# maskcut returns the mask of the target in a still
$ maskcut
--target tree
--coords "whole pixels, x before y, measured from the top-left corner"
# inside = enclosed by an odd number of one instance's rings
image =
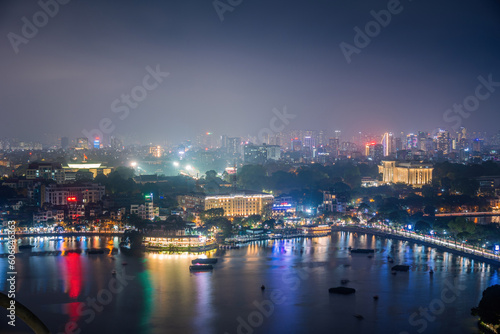
[[[263,222],[264,227],[265,226],[267,225],[269,229],[274,229],[274,225],[276,224],[276,220],[274,219],[268,219]]]
[[[213,208],[204,211],[200,213],[200,219],[205,222],[206,221],[209,219],[217,217],[221,217],[224,216],[224,209],[222,208]]]
[[[251,215],[245,219],[247,225],[254,225],[261,221],[262,218],[261,215]]]
[[[237,182],[238,186],[244,189],[259,191],[263,190],[267,180],[265,168],[261,165],[245,165],[238,170],[237,178]]]
[[[483,291],[481,302],[480,300],[478,307],[472,309],[472,315],[479,316],[481,321],[493,327],[498,334],[498,329],[500,326],[500,285],[492,285]]]
[[[464,239],[473,234],[475,230],[476,226],[473,222],[469,221],[462,217],[458,217],[448,223],[448,226],[456,242],[457,238],[459,238]]]
[[[415,231],[419,233],[422,233],[427,234],[431,229],[431,227],[427,222],[420,220],[416,222],[415,227]]]

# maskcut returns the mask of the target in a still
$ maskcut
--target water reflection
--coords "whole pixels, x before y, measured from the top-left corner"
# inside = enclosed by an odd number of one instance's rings
[[[147,254],[142,257],[128,257],[118,252],[114,261],[109,255],[70,254],[57,256],[32,256],[19,254],[17,262],[19,298],[33,309],[35,313],[47,321],[53,332],[61,331],[67,321],[76,321],[84,333],[92,332],[151,333],[235,333],[242,320],[248,324],[251,315],[269,300],[273,292],[281,292],[285,298],[282,303],[273,305],[273,313],[263,318],[262,324],[252,329],[256,333],[314,332],[319,333],[330,333],[334,322],[336,331],[346,333],[417,332],[408,320],[409,316],[421,307],[427,307],[432,300],[439,297],[447,283],[456,281],[467,286],[453,305],[447,305],[445,312],[429,325],[428,332],[451,331],[457,333],[467,333],[474,329],[474,318],[470,316],[470,308],[477,304],[486,286],[499,283],[498,269],[479,261],[408,242],[381,238],[369,235],[340,232],[328,237],[254,242],[239,249],[213,252],[208,255],[218,257],[219,261],[212,272],[190,273],[189,266],[197,254]],[[25,240],[37,246],[32,252],[96,248],[118,248],[119,238],[74,237],[62,239],[32,238]],[[89,324],[79,311],[79,305],[106,288],[112,279],[111,270],[123,273],[125,269],[131,277],[123,291],[113,295],[113,299]],[[328,287],[340,286],[342,278],[349,280],[348,285],[358,290],[354,296],[328,295]],[[5,289],[7,258],[0,258],[0,288]],[[391,267],[396,264],[406,264],[412,267],[410,272],[391,275]],[[372,248],[376,250],[372,257],[362,254],[350,254],[348,248]],[[353,314],[363,314],[364,322],[354,318]],[[378,301],[374,303],[373,295],[379,295]],[[259,287],[263,284],[267,287],[263,292]],[[431,267],[435,274],[428,274]]]

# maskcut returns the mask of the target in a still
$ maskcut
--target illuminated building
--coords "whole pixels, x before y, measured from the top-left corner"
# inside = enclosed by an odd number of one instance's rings
[[[154,220],[155,216],[155,209],[153,203],[153,198],[152,194],[150,194],[145,196],[145,203],[143,204],[135,204],[131,205],[130,213],[138,216],[142,219],[145,219]]]
[[[384,157],[391,155],[394,151],[393,138],[393,134],[388,132],[385,132],[382,138],[383,154]]]
[[[81,138],[77,138],[77,141],[75,149],[79,150],[80,149],[88,149],[88,139],[85,137]]]
[[[102,163],[94,162],[84,162],[80,163],[68,163],[67,166],[62,166],[65,173],[65,181],[72,181],[76,180],[76,175],[78,172],[87,171],[91,173],[94,179],[98,174],[108,175],[115,169],[109,167],[103,166]]]
[[[281,157],[281,150],[280,146],[276,145],[258,145],[260,146],[254,145],[249,144],[244,146],[244,162],[252,164],[262,164],[270,160],[279,160]]]
[[[432,164],[409,162],[386,161],[382,161],[378,172],[383,174],[383,183],[403,183],[414,186],[420,186],[431,183],[432,179],[433,168]]]
[[[439,130],[439,131],[436,136],[437,146],[437,150],[443,152],[443,154],[447,154],[450,153],[450,135],[448,131],[444,130]]]
[[[297,205],[296,203],[291,196],[279,196],[274,199],[273,207],[272,208],[273,212],[280,214],[293,213],[297,212],[296,211]]]
[[[293,139],[292,138],[291,145],[291,150],[294,151],[301,151],[302,149],[302,141],[297,137]]]
[[[223,195],[209,196],[205,198],[205,210],[220,208],[224,209],[225,216],[241,216],[260,215],[266,207],[271,207],[274,201],[274,196],[265,194],[256,194],[252,195],[240,194],[236,194],[232,195]]]
[[[101,146],[101,142],[99,137],[96,137],[94,140],[93,144],[93,148],[95,149],[99,149]]]
[[[65,173],[63,167],[58,163],[31,163],[28,167],[26,171],[26,179],[30,180],[35,179],[55,180],[58,183],[63,183],[65,180]]]
[[[377,143],[373,141],[368,143],[367,143],[365,147],[365,155],[373,160],[378,160],[382,159],[383,155],[384,148],[382,144],[377,144]]]
[[[201,211],[204,209],[205,205],[205,200],[204,196],[196,195],[192,194],[194,195],[181,195],[177,196],[177,201],[180,207],[185,211],[191,210],[197,211]]]
[[[164,149],[160,146],[159,145],[157,146],[150,146],[149,149],[149,154],[153,156],[153,157],[160,158],[162,157],[164,153]]]
[[[418,148],[418,139],[417,135],[411,133],[407,135],[406,145],[406,149],[409,150],[410,150],[413,148]]]
[[[49,203],[53,205],[65,205],[78,202],[83,204],[99,202],[103,197],[105,193],[105,187],[98,184],[88,183],[90,184],[76,185],[67,185],[51,184],[46,186],[42,185],[41,193],[42,197],[41,203]]]

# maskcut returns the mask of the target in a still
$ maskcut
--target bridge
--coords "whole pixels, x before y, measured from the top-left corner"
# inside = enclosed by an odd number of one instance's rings
[[[459,255],[475,259],[493,265],[500,267],[500,255],[496,254],[492,251],[481,247],[477,247],[451,241],[446,239],[422,235],[412,232],[402,230],[398,230],[391,227],[385,226],[371,227],[360,225],[334,225],[332,228],[332,232],[341,231],[370,234],[383,237],[419,243],[427,246],[436,248],[441,250],[455,253]]]

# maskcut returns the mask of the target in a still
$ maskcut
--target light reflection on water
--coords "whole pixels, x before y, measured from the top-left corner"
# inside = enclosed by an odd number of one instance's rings
[[[329,237],[255,242],[238,249],[214,252],[207,255],[220,258],[213,272],[190,273],[188,267],[197,254],[147,254],[142,257],[134,257],[118,254],[112,259],[110,255],[69,254],[62,256],[33,256],[19,254],[16,259],[18,299],[29,307],[47,323],[53,332],[63,331],[66,322],[75,321],[83,333],[104,332],[139,333],[236,333],[243,320],[248,325],[249,317],[268,301],[273,293],[283,293],[284,302],[272,305],[272,315],[263,317],[263,323],[252,329],[254,333],[330,333],[334,330],[340,333],[398,333],[404,330],[415,334],[420,327],[409,324],[409,317],[421,307],[428,307],[454,279],[468,288],[459,294],[455,302],[445,305],[444,311],[428,324],[425,333],[444,332],[465,333],[476,332],[475,319],[470,316],[470,308],[476,306],[485,287],[499,283],[498,270],[481,262],[413,243],[361,234],[338,232]],[[63,239],[51,238],[27,238],[21,241],[36,245],[32,252],[106,247],[118,249],[119,237],[72,237]],[[113,300],[91,321],[79,312],[79,306],[89,298],[95,298],[101,290],[107,289],[113,270],[134,276],[120,293],[113,295]],[[328,288],[339,285],[342,279],[349,280],[348,286],[357,288],[356,294],[351,296],[329,295]],[[0,288],[5,291],[7,258],[0,258]],[[365,254],[350,254],[347,247],[377,249],[372,259]],[[391,267],[396,264],[407,264],[411,266],[410,272],[391,275]],[[28,330],[20,324],[14,330],[20,332]],[[363,314],[364,320],[355,319],[354,314]],[[6,252],[6,244],[0,244],[0,251]],[[380,296],[378,302],[373,300],[374,295]],[[389,263],[388,257],[394,258],[394,263]],[[427,273],[431,267],[435,275]],[[259,289],[264,283],[266,290]]]

